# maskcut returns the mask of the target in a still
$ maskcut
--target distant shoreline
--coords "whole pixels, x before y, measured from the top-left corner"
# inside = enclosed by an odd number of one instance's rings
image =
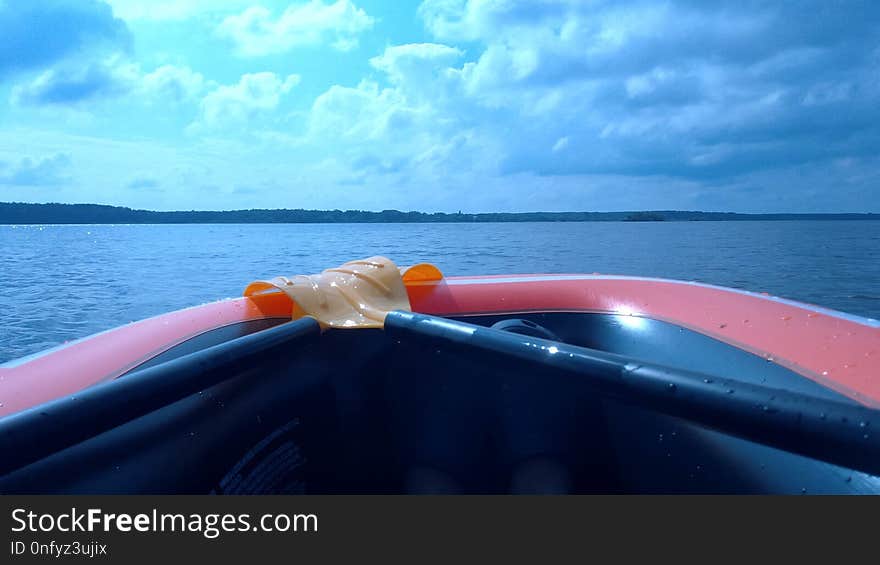
[[[669,210],[610,212],[555,212],[479,213],[475,214],[407,212],[388,210],[379,212],[352,210],[257,209],[225,211],[153,211],[94,204],[56,204],[6,203],[0,202],[0,224],[13,225],[40,224],[209,224],[262,223],[476,223],[509,222],[564,222],[625,221],[629,222],[684,221],[750,221],[833,220],[880,220],[880,213],[830,213],[802,214],[795,213],[753,214],[722,212],[686,211]]]

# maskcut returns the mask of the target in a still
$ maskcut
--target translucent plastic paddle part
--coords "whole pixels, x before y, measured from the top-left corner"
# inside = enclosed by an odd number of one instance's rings
[[[388,312],[395,310],[412,311],[405,285],[442,280],[442,273],[431,264],[421,264],[406,268],[399,268],[388,258],[376,256],[365,259],[347,262],[339,267],[328,269],[319,274],[288,277],[276,277],[267,281],[255,281],[245,289],[244,296],[250,297],[261,294],[282,291],[292,300],[292,318],[297,319],[307,315],[316,318],[323,328],[382,328]]]

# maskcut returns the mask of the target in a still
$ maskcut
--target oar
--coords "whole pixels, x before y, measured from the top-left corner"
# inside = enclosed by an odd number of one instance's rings
[[[550,375],[578,379],[597,393],[657,412],[687,420],[732,435],[834,464],[880,476],[880,412],[866,407],[663,366],[600,351],[411,312],[395,311],[386,315],[384,329],[390,338],[458,352],[480,362],[508,360]]]
[[[72,396],[58,399],[4,418],[0,420],[0,476],[17,469],[167,405],[234,377],[266,356],[283,355],[302,350],[302,346],[317,340],[322,330],[315,319],[307,317],[232,340],[140,371],[122,378],[92,387]]]

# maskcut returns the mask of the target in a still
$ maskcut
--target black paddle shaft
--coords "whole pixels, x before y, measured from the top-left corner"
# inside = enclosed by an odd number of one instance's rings
[[[9,416],[0,420],[0,476],[172,403],[229,379],[268,356],[287,355],[318,339],[322,330],[314,318],[303,318],[210,347],[90,388],[71,396],[63,397]]]
[[[584,384],[600,394],[667,415],[678,417],[738,437],[874,475],[880,475],[880,411],[854,404],[823,399],[789,391],[667,367],[605,352],[416,313],[397,311],[387,314],[384,329],[390,338],[455,351],[478,362],[511,360],[560,377],[582,379]]]

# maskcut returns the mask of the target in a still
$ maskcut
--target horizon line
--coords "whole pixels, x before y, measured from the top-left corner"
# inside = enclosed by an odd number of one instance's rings
[[[391,208],[376,210],[350,208],[346,209],[336,208],[331,209],[307,208],[259,208],[167,210],[159,210],[109,204],[92,203],[42,202],[0,201],[0,205],[51,206],[87,206],[102,207],[139,212],[162,214],[185,213],[226,213],[263,211],[270,212],[279,212],[286,211],[344,213],[353,212],[376,214],[390,213],[461,216],[474,216],[498,214],[515,215],[538,214],[623,214],[658,213],[725,214],[743,216],[837,216],[841,215],[868,216],[880,215],[880,212],[825,211],[821,212],[743,212],[712,210],[656,209],[635,209],[606,211],[582,210],[555,211],[551,210],[472,212],[454,212],[410,210],[402,210]]]

